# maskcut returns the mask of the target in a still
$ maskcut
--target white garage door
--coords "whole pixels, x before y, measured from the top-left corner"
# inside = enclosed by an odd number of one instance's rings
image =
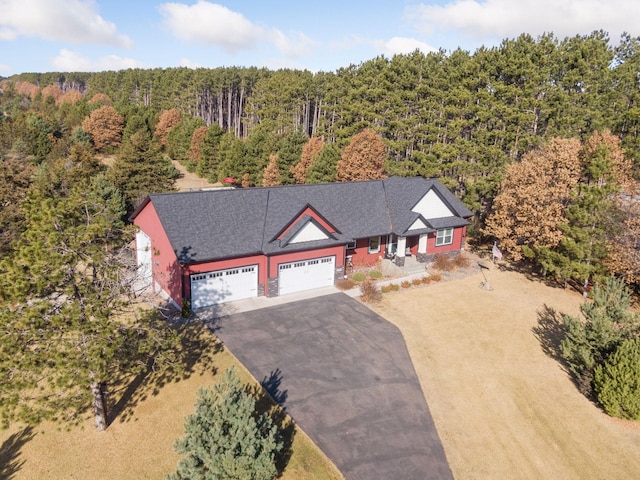
[[[258,291],[258,265],[253,265],[223,270],[213,271],[200,274],[191,275],[191,288],[192,308],[197,308],[214,305],[221,303],[253,297],[257,297]]]
[[[335,256],[316,259],[280,264],[279,267],[279,295],[281,295],[323,287],[334,285],[335,267]]]

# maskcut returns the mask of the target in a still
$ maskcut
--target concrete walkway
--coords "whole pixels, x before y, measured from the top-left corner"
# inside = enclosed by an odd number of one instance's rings
[[[401,333],[397,328],[349,296],[323,289],[314,293],[312,298],[293,300],[291,295],[277,303],[272,301],[268,308],[251,309],[255,304],[235,302],[234,311],[226,314],[219,310],[215,318],[200,311],[199,316],[210,321],[211,327],[224,344],[286,410],[297,423],[332,460],[348,480],[416,480],[453,478],[445,455]]]

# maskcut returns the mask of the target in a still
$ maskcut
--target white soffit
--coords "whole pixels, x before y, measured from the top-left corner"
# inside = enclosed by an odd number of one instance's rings
[[[448,217],[454,216],[454,214],[440,198],[432,188],[422,198],[412,209],[412,211],[418,213],[426,219],[430,219]],[[413,225],[410,229],[414,229]]]

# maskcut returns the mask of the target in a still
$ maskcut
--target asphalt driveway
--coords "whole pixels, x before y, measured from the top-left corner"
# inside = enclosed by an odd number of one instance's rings
[[[394,326],[343,292],[216,319],[213,324],[216,334],[233,353],[265,387],[297,423],[332,460],[348,480],[400,480],[453,479],[446,457],[400,331]]]

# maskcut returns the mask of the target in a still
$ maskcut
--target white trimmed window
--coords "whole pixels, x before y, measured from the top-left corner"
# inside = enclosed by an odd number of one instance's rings
[[[357,241],[355,240],[354,240],[351,242],[346,244],[346,249],[347,249],[351,250],[356,248]]]
[[[437,230],[436,235],[436,240],[435,245],[438,246],[448,245],[453,243],[453,228],[447,228],[445,229]]]
[[[374,236],[376,237],[371,237],[369,238],[368,249],[368,253],[372,254],[380,252],[381,238],[380,236]]]

